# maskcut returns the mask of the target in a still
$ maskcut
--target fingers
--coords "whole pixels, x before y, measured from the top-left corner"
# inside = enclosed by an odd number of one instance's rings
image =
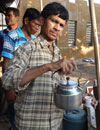
[[[71,73],[72,71],[72,66],[70,62],[70,61],[67,60],[67,61],[62,62],[62,73],[66,74],[67,73]]]
[[[89,93],[87,93],[87,95],[92,97],[92,103],[91,103],[96,110],[97,104],[98,106],[98,102],[95,98],[94,95],[93,95]]]
[[[70,59],[64,58],[56,62],[54,62],[47,65],[49,66],[49,70],[55,73],[56,72],[59,71],[60,74],[69,74],[72,73],[73,70],[73,68],[77,69],[77,65],[76,65],[75,61],[72,60],[69,60]],[[59,71],[60,70],[60,71]]]
[[[67,58],[64,58],[61,65],[62,69],[62,74],[68,74],[72,73],[73,69],[73,68],[77,69],[77,65],[76,65],[75,61],[66,59]]]
[[[88,93],[86,93],[82,100],[82,101],[85,105],[86,101],[86,97],[88,96],[92,98],[91,103],[91,104],[94,108],[95,110],[98,104],[98,102],[92,94]]]
[[[98,102],[95,98],[94,96],[92,99],[92,104],[95,109],[96,109],[96,108],[98,104]]]
[[[72,65],[73,65],[73,68],[76,69],[77,69],[77,65],[75,61],[74,60],[70,60]]]

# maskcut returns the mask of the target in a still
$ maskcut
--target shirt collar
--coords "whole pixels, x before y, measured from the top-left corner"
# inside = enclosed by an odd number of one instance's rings
[[[9,27],[8,25],[6,29],[9,33],[10,29],[9,31]],[[19,25],[15,30],[17,29],[21,29]],[[12,31],[13,31],[13,30],[12,29]]]
[[[47,47],[51,46],[50,45],[46,39],[44,39],[44,38],[40,33],[38,36],[40,39],[40,43],[42,47],[42,48]],[[56,46],[55,39],[53,42],[53,46],[55,47]]]

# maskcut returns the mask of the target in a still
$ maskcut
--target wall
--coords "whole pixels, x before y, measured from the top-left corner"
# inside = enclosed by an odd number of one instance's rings
[[[40,4],[40,0],[34,0],[36,1],[32,0],[21,0],[19,7],[20,13],[20,17],[19,24],[22,25],[22,20],[24,13],[26,9],[31,7],[35,8],[39,10],[41,10]]]
[[[86,46],[86,22],[88,22],[90,21],[90,17],[89,8],[87,5],[87,2],[82,0],[76,0],[76,3],[70,3],[69,0],[42,0],[43,2],[43,6],[44,6],[48,3],[54,1],[60,2],[61,3],[68,9],[70,17],[70,20],[74,20],[77,21],[76,39],[76,46],[72,47],[68,47],[68,26],[67,24],[63,32],[58,40],[58,46],[60,47],[62,55],[64,56],[65,55],[69,58],[78,58],[89,57],[93,57],[94,55],[94,45],[93,47],[94,42],[92,40],[92,46]],[[19,8],[21,13],[20,17],[21,17],[20,21],[20,25],[21,25],[21,21],[26,8],[31,7],[37,8],[37,9],[41,10],[40,1],[41,0],[35,0],[35,3],[34,0],[21,0],[21,2]],[[100,4],[95,4],[96,18],[97,22],[98,32],[99,38],[100,36],[100,22],[99,24],[100,18]]]

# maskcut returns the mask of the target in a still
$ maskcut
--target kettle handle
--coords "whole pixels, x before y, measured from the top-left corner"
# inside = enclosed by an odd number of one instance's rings
[[[77,70],[78,73],[79,71],[80,76],[79,74],[78,82],[78,86],[80,86],[80,80],[82,76],[82,72],[81,74],[80,70]]]
[[[77,78],[78,86],[80,86],[80,80],[82,76],[82,74],[79,69],[75,69],[75,70],[72,71],[74,72],[78,72],[79,73],[79,77]],[[71,75],[73,76],[73,72]],[[70,74],[69,73],[69,75],[70,75]]]

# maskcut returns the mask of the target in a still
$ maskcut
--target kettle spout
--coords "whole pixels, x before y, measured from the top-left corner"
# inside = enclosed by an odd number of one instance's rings
[[[87,85],[90,81],[88,79],[82,87],[83,90],[82,91],[83,94],[85,94],[87,86]]]

